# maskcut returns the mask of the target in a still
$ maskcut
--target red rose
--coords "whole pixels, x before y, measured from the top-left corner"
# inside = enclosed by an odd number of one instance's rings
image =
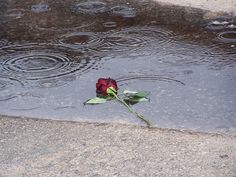
[[[105,95],[103,96],[107,95],[107,89],[111,87],[116,91],[118,90],[117,84],[116,81],[110,78],[99,78],[96,84],[96,93],[99,95]]]

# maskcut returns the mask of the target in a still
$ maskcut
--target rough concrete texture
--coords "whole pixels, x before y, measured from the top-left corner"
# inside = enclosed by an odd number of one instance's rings
[[[235,14],[236,16],[236,0],[153,0],[155,1],[164,3],[169,4],[184,6],[186,6],[208,10],[216,12],[221,12],[219,11],[226,12],[231,12]]]
[[[133,176],[148,177],[154,176],[167,177],[236,177],[236,137],[232,135],[209,134],[185,132],[171,130],[151,129],[127,125],[81,123],[27,119],[8,118],[2,117],[0,120],[0,177],[77,177],[120,176],[129,177]]]

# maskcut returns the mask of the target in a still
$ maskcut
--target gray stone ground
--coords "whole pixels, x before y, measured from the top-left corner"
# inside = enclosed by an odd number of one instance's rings
[[[236,177],[236,135],[231,135],[213,134],[186,132],[153,128],[151,129],[136,126],[116,124],[101,124],[70,122],[0,117],[0,177],[7,177],[92,177],[112,177],[110,176],[137,177],[176,177]]]

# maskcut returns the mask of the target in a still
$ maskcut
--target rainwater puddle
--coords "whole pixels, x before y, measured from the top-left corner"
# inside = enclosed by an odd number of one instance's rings
[[[121,105],[113,100],[107,104],[92,106],[83,106],[84,101],[95,96],[95,83],[99,77],[111,77],[117,80],[120,92],[125,89],[151,91],[150,101],[133,105],[133,109],[149,118],[154,126],[165,128],[187,129],[199,131],[236,133],[236,34],[234,21],[229,17],[219,18],[197,24],[188,25],[189,21],[188,14],[182,15],[177,11],[175,16],[165,15],[173,12],[173,8],[162,9],[152,16],[136,4],[124,2],[92,1],[61,1],[44,3],[27,0],[23,2],[4,1],[2,12],[0,14],[0,72],[0,114],[5,115],[33,117],[47,119],[99,122],[114,122],[143,124],[134,117]],[[152,10],[146,3],[146,9]],[[161,8],[157,5],[151,8]]]

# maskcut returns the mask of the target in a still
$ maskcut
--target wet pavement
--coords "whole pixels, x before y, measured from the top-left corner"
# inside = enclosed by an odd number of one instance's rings
[[[235,18],[227,14],[220,17],[209,19],[204,19],[205,11],[168,6],[164,7],[157,4],[120,1],[113,2],[109,1],[30,1],[26,1],[1,1],[0,14],[0,114],[27,117],[36,117],[44,119],[59,119],[96,122],[116,122],[140,124],[140,122],[116,102],[95,106],[84,106],[83,102],[95,95],[95,83],[99,77],[111,77],[117,80],[120,92],[125,89],[151,91],[151,101],[142,103],[133,106],[134,109],[151,119],[155,126],[165,128],[188,129],[192,130],[216,132],[236,132],[236,33]]]

